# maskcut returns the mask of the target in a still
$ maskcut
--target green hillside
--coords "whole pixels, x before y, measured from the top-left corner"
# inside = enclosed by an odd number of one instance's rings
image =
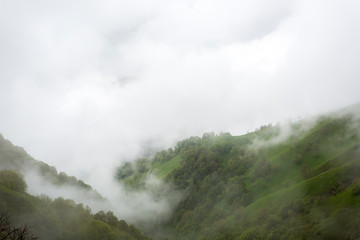
[[[106,213],[101,211],[93,215],[90,209],[81,204],[77,204],[72,200],[68,200],[61,198],[53,200],[45,196],[37,197],[30,195],[25,192],[26,188],[26,184],[19,173],[14,172],[10,170],[2,170],[0,174],[0,235],[1,239],[34,239],[32,238],[4,238],[7,232],[12,232],[4,227],[3,220],[5,216],[11,219],[12,229],[28,227],[28,232],[41,239],[75,240],[84,239],[102,240],[106,239],[143,240],[149,239],[144,236],[134,227],[128,224],[123,220],[118,220],[111,211]]]
[[[106,200],[88,185],[72,176],[69,176],[63,172],[58,173],[56,169],[43,162],[34,159],[26,153],[23,148],[13,145],[10,141],[5,139],[0,134],[0,239],[42,239],[75,240],[84,239],[102,240],[106,239],[143,240],[149,239],[133,226],[129,225],[123,220],[118,220],[116,216],[111,212],[106,212],[101,211],[95,214],[91,212],[90,208],[81,204],[77,204],[74,200],[61,198],[51,199],[45,195],[39,196],[33,196],[27,193],[27,184],[22,176],[30,172],[41,177],[43,182],[51,183],[54,189],[61,186],[71,186],[80,191],[84,198],[90,198],[106,204]],[[23,236],[24,228],[28,233],[28,237]]]
[[[116,177],[130,188],[140,189],[145,187],[144,180],[148,174],[154,174],[172,184],[177,189],[184,191],[184,196],[168,222],[161,227],[172,234],[171,239],[318,239],[360,239],[360,120],[352,115],[343,113],[319,117],[317,120],[304,120],[285,126],[263,126],[255,132],[240,136],[205,134],[201,137],[194,137],[181,141],[172,149],[160,152],[151,158],[138,160],[133,163],[126,163],[118,168]]]
[[[239,136],[233,136],[228,133],[206,133],[201,137],[191,137],[177,143],[175,147],[158,152],[152,156],[125,163],[117,168],[115,177],[127,187],[129,191],[149,191],[160,199],[168,194],[183,193],[170,218],[148,225],[152,227],[148,230],[142,222],[144,230],[156,239],[174,239],[233,240],[256,239],[270,240],[275,239],[340,239],[355,240],[360,238],[360,118],[349,110],[312,119],[307,119],[286,125],[270,125],[262,126],[254,132]],[[8,215],[13,226],[5,228],[1,227],[0,237],[6,236],[6,231],[25,228],[40,239],[149,239],[134,227],[129,225],[123,220],[118,220],[112,212],[104,212],[92,213],[89,207],[76,203],[72,200],[59,198],[53,200],[46,196],[32,196],[26,192],[27,186],[23,176],[28,171],[32,171],[54,186],[75,186],[90,193],[95,193],[97,199],[103,199],[91,187],[80,180],[58,172],[55,168],[32,158],[20,147],[15,146],[0,135],[0,198],[0,225]],[[167,183],[156,188],[149,187],[146,183],[153,174]]]
[[[41,177],[45,181],[54,185],[55,186],[74,186],[87,192],[89,197],[91,196],[97,199],[103,199],[101,195],[97,192],[89,185],[78,179],[73,176],[69,176],[63,172],[58,173],[55,167],[49,165],[43,162],[36,160],[29,155],[27,153],[22,147],[16,146],[6,139],[0,134],[0,170],[5,169],[12,170],[20,172],[25,175],[26,172],[31,172]]]

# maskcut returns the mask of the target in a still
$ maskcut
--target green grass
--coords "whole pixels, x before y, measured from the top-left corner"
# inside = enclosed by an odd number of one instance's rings
[[[352,187],[348,188],[343,192],[342,193],[332,197],[327,201],[327,206],[328,206],[333,209],[335,208],[342,207],[360,207],[360,196],[354,196],[354,195],[351,188]]]
[[[179,154],[177,155],[168,161],[164,163],[157,162],[152,165],[152,171],[155,172],[158,177],[162,179],[165,179],[170,172],[177,168],[180,164],[181,159],[181,155]]]
[[[304,198],[302,197],[307,196],[311,196],[324,195],[328,196],[328,205],[334,208],[338,208],[342,206],[359,205],[359,197],[352,196],[351,191],[347,190],[342,193],[335,196],[331,197],[329,191],[333,185],[337,183],[341,177],[347,165],[329,170],[323,173],[301,182],[293,185],[287,188],[282,188],[279,190],[266,195],[258,199],[251,204],[246,207],[245,210],[247,218],[250,222],[255,220],[260,209],[270,209],[274,206],[279,207],[279,203],[284,204],[288,203],[292,200]]]
[[[186,158],[186,162],[182,163],[180,153],[166,162],[150,162],[148,170],[162,179],[173,181],[188,192],[174,214],[171,228],[180,239],[214,239],[233,239],[251,227],[259,226],[265,234],[277,233],[268,239],[346,239],[347,234],[360,234],[353,226],[334,221],[339,218],[347,220],[345,215],[349,213],[354,218],[360,216],[360,178],[358,173],[360,156],[358,134],[350,130],[349,120],[341,118],[336,119],[322,118],[312,127],[303,131],[294,132],[289,138],[281,142],[266,143],[270,129],[266,129],[240,136],[217,136],[211,139],[186,140],[180,151]],[[259,147],[252,142],[258,138],[264,139],[265,143]],[[336,227],[336,231],[330,234],[326,233]],[[226,233],[231,233],[231,237],[227,236]],[[328,238],[332,234],[336,237]],[[346,214],[341,213],[346,210]]]

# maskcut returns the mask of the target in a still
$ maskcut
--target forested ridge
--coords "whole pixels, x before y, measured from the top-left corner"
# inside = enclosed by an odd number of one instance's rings
[[[103,197],[98,193],[89,185],[80,180],[73,176],[68,176],[66,173],[62,172],[59,173],[56,168],[45,163],[41,161],[35,159],[28,154],[22,147],[14,145],[13,143],[6,139],[0,134],[0,169],[4,169],[17,171],[22,173],[31,171],[42,178],[45,181],[55,185],[56,186],[74,186],[78,187],[83,190],[88,192],[95,197],[100,199]]]
[[[83,239],[102,240],[106,239],[145,240],[150,238],[145,236],[135,227],[127,224],[124,220],[120,220],[110,211],[106,212],[100,211],[94,214],[89,207],[70,199],[65,199],[61,197],[52,199],[45,195],[38,196],[34,196],[27,193],[28,186],[24,178],[23,172],[32,171],[42,177],[43,181],[48,181],[54,188],[64,186],[74,186],[86,196],[90,196],[100,201],[105,202],[104,198],[84,182],[64,173],[58,173],[56,169],[45,163],[36,160],[27,154],[23,148],[14,145],[0,135],[0,170],[0,190],[0,239],[41,239],[76,240]]]
[[[175,191],[181,194],[175,207],[167,218],[148,226],[153,226],[150,230],[143,225],[133,226],[118,218],[110,211],[93,212],[89,207],[70,199],[58,198],[52,199],[45,195],[35,196],[27,193],[28,184],[24,178],[25,169],[31,169],[55,186],[69,185],[95,193],[96,198],[104,200],[96,191],[82,181],[58,172],[55,168],[31,158],[21,147],[17,147],[1,136],[0,142],[0,221],[8,225],[1,230],[0,237],[6,236],[10,230],[17,233],[27,232],[29,237],[25,239],[149,239],[146,234],[154,239],[191,239],[230,240],[259,239],[265,240],[278,239],[340,239],[355,240],[360,238],[360,154],[360,119],[356,114],[339,112],[311,119],[305,119],[286,124],[264,125],[255,131],[239,136],[233,136],[229,133],[206,133],[199,137],[193,137],[180,141],[173,147],[119,166],[116,171],[115,178],[124,185],[128,191],[151,191],[146,183],[150,176],[154,176],[166,183],[166,189],[162,190],[161,195],[171,194]]]
[[[31,233],[39,239],[104,239],[126,239],[130,240],[141,239],[149,239],[144,236],[134,227],[128,224],[123,220],[118,220],[116,216],[111,212],[106,212],[101,211],[95,214],[91,213],[90,208],[81,204],[77,204],[72,200],[61,198],[53,200],[44,195],[37,197],[30,195],[25,192],[25,188],[26,184],[19,173],[7,170],[4,170],[0,172],[0,211],[2,215],[11,217],[14,227],[20,228],[26,226]],[[4,233],[2,227],[0,236]]]
[[[208,133],[200,137],[194,137],[178,142],[175,147],[159,152],[152,157],[139,159],[133,163],[126,163],[118,168],[117,179],[133,189],[142,189],[147,175],[154,174],[172,184],[176,188],[184,192],[184,196],[171,217],[162,227],[173,234],[168,239],[242,239],[360,239],[360,169],[359,118],[349,114],[334,114],[320,117],[316,120],[295,122],[288,125],[286,129],[279,125],[274,126],[270,125],[264,126],[253,132],[240,136],[232,136],[228,133],[218,134]]]

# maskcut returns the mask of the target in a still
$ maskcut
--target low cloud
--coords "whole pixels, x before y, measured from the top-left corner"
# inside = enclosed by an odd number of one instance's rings
[[[24,1],[3,1],[0,10],[0,109],[1,113],[0,132],[16,144],[22,146],[35,158],[44,161],[101,189],[108,186],[98,184],[97,170],[111,174],[111,169],[119,163],[137,158],[145,143],[154,142],[153,148],[169,148],[178,140],[194,135],[200,136],[205,132],[229,132],[233,135],[245,133],[265,124],[316,114],[359,102],[360,74],[358,66],[360,34],[357,30],[360,21],[358,0],[350,0],[345,3],[334,0],[328,1],[293,0],[221,1],[216,0],[206,1],[191,0],[181,1],[166,1],[162,0],[121,2],[112,0],[100,1],[62,1],[60,5],[55,1],[37,0],[31,3]]]
[[[173,210],[180,201],[182,197],[182,193],[172,188],[170,184],[166,183],[158,178],[154,175],[149,174],[145,180],[145,187],[141,190],[132,190],[127,188],[112,177],[108,175],[108,171],[94,173],[97,178],[95,187],[99,190],[99,193],[105,198],[100,198],[97,192],[73,185],[65,184],[54,184],[47,178],[39,175],[39,173],[33,170],[22,171],[28,186],[28,193],[38,196],[45,195],[53,199],[60,197],[67,199],[72,199],[77,203],[81,203],[91,208],[93,213],[100,211],[111,211],[120,219],[125,219],[128,223],[135,224],[150,233],[154,228],[168,219],[171,215]]]
[[[270,124],[268,125],[264,125],[255,131],[258,131],[258,135],[253,141],[250,147],[256,149],[263,147],[266,147],[278,144],[284,142],[292,137],[301,137],[306,132],[316,125],[317,120],[318,122],[318,117],[311,117],[313,118],[298,119],[294,121],[290,121],[278,123],[274,126]]]
[[[95,187],[104,196],[110,201],[117,216],[128,221],[142,226],[147,228],[152,227],[168,219],[171,215],[172,211],[180,201],[182,197],[182,193],[171,187],[170,183],[166,183],[162,180],[151,174],[148,174],[144,181],[145,181],[144,188],[137,190],[127,188],[122,183],[115,180],[113,176],[109,175],[107,171],[102,169],[92,176],[98,179],[93,182],[96,182]]]

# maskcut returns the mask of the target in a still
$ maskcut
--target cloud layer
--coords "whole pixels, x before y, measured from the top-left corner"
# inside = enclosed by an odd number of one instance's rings
[[[6,138],[23,147],[36,158],[96,185],[96,174],[134,157],[145,147],[152,146],[169,147],[175,140],[209,131],[229,131],[233,134],[241,134],[254,129],[260,125],[329,110],[359,102],[360,71],[357,65],[360,60],[359,2],[355,0],[346,1],[274,0],[218,1],[187,0],[83,1],[16,1],[0,0],[0,130]]]

